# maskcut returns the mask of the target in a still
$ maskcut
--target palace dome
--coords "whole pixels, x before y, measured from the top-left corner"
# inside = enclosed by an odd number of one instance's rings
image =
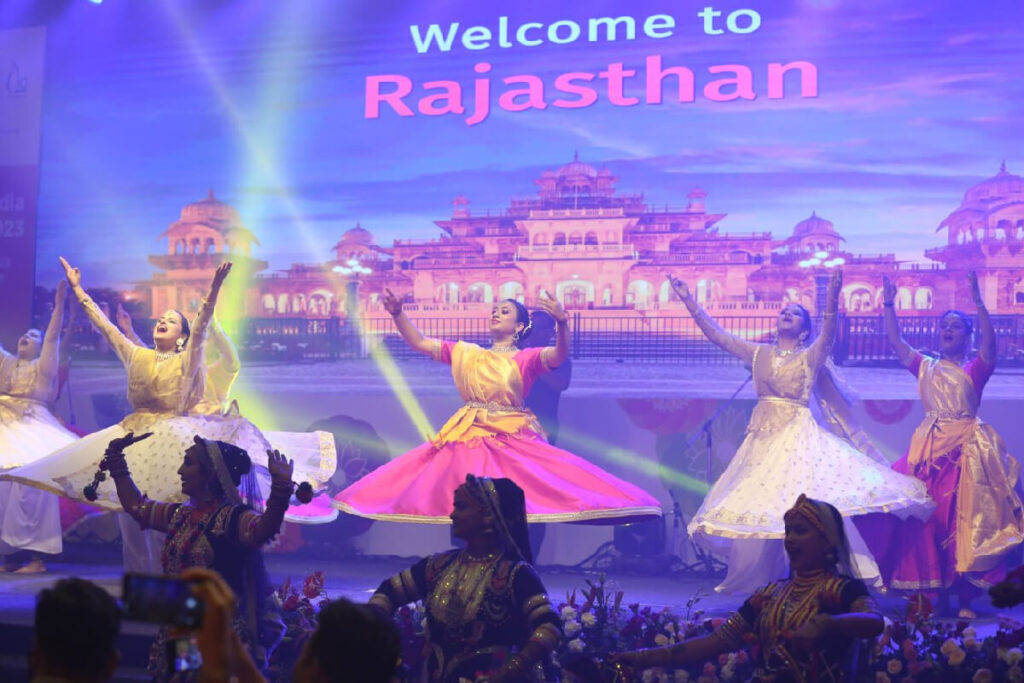
[[[1024,199],[1024,178],[1006,171],[1006,162],[1002,162],[998,174],[979,183],[967,190],[964,197],[964,203],[983,202],[987,203],[1000,199]]]
[[[812,212],[811,216],[801,221],[795,225],[793,235],[796,237],[800,237],[823,234],[838,235],[832,222],[817,216],[816,212]]]
[[[374,240],[372,233],[365,229],[357,222],[356,226],[346,231],[341,237],[340,244],[348,245],[352,244],[365,245],[373,244]]]
[[[231,224],[238,223],[240,219],[237,210],[216,198],[212,189],[210,189],[206,198],[188,204],[183,207],[180,220],[186,222],[194,222],[212,224],[220,224],[224,223]]]
[[[597,170],[592,166],[583,162],[579,161],[578,152],[575,152],[573,161],[561,167],[556,174],[560,177],[575,176],[584,176],[592,178],[596,177],[598,174]]]

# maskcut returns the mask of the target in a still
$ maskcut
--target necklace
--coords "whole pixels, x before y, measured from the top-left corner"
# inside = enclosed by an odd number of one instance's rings
[[[157,361],[162,361],[171,358],[177,354],[174,352],[155,352],[155,357]]]
[[[783,349],[779,347],[777,343],[773,347],[773,354],[781,358],[784,358],[795,354],[800,350],[802,345],[797,346],[789,349]]]
[[[491,352],[502,353],[513,353],[519,350],[517,346],[513,343],[511,344],[493,344],[490,348]]]

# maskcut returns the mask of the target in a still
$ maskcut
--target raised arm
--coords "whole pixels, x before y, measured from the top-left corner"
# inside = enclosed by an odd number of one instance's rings
[[[968,275],[973,299],[976,307],[980,334],[979,357],[987,364],[994,365],[996,361],[996,342],[994,330],[989,313],[986,307],[981,293],[976,271],[970,271]]]
[[[237,375],[240,370],[241,365],[239,356],[234,345],[221,326],[215,314],[211,321],[209,329],[210,333],[210,339],[219,355],[218,363],[225,374]]]
[[[187,388],[180,398],[178,409],[183,412],[192,408],[202,397],[205,384],[205,375],[204,350],[206,334],[221,287],[232,267],[231,262],[223,262],[217,269],[212,280],[209,293],[202,301],[198,314],[192,324],[189,337],[183,352],[186,356],[183,365],[183,371]]]
[[[60,281],[57,286],[53,309],[43,342],[38,363],[39,373],[48,385],[54,380],[58,371],[60,360],[60,338],[67,298],[67,285],[66,281]]]
[[[408,346],[420,353],[433,357],[437,355],[437,341],[424,337],[412,322],[407,318],[402,309],[402,302],[389,289],[385,288],[385,293],[382,300],[383,306],[391,315],[398,331]]]
[[[137,346],[144,347],[146,346],[134,329],[131,315],[127,311],[119,301],[115,315],[118,327],[122,332],[131,342]]]
[[[561,366],[569,356],[569,343],[568,314],[559,302],[549,296],[545,290],[539,302],[540,307],[554,319],[556,324],[556,331],[555,346],[545,347],[541,353],[542,359],[547,367],[552,369]]]
[[[267,543],[278,534],[295,488],[292,479],[295,463],[276,450],[268,450],[268,469],[271,479],[271,490],[266,502],[265,511],[261,514],[250,511],[246,512],[240,523],[239,535],[242,542],[255,547],[259,547]]]
[[[822,326],[819,334],[809,348],[811,367],[816,367],[825,363],[833,348],[838,329],[837,319],[839,299],[842,286],[842,270],[836,267],[832,272],[826,295],[826,306],[823,316]]]
[[[152,529],[165,533],[169,530],[169,525],[173,511],[177,508],[177,504],[149,500],[144,494],[140,492],[131,476],[125,456],[124,450],[133,444],[148,438],[152,433],[146,433],[136,436],[130,432],[124,436],[114,439],[108,444],[95,479],[91,486],[96,487],[102,479],[102,471],[109,472],[114,481],[119,501],[126,512],[144,529]],[[92,501],[96,495],[90,496],[87,486],[86,497]]]
[[[683,281],[668,274],[666,276],[673,290],[684,304],[695,322],[709,341],[742,360],[746,365],[752,363],[757,344],[740,338],[725,331],[703,310],[691,294],[687,284]]]
[[[886,332],[890,343],[900,363],[906,367],[910,366],[913,361],[916,351],[903,339],[895,309],[895,299],[898,292],[897,288],[887,276],[883,276],[883,304]]]
[[[60,256],[60,261],[64,269],[67,280],[77,301],[92,324],[109,343],[122,362],[127,363],[134,347],[132,343],[107,317],[100,309],[98,305],[90,298],[81,285],[81,274],[79,269],[70,265],[66,259]]]

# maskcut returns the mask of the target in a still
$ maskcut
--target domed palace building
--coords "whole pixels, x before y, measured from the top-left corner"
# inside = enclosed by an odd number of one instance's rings
[[[972,309],[965,271],[977,269],[989,308],[1000,315],[1024,312],[1024,179],[1001,168],[998,174],[968,189],[961,204],[937,228],[946,231],[947,244],[926,250],[927,263],[900,263],[893,254],[864,255],[854,252],[834,224],[812,210],[786,237],[776,238],[769,232],[725,233],[717,225],[727,214],[707,211],[707,192],[694,186],[681,208],[654,206],[641,194],[618,194],[616,175],[576,159],[535,179],[536,195],[511,199],[505,210],[474,213],[466,196],[456,196],[450,218],[434,221],[442,233],[435,239],[400,239],[387,246],[377,245],[372,233],[358,224],[341,235],[329,260],[256,275],[245,299],[249,317],[342,318],[356,306],[368,319],[388,317],[378,302],[385,286],[406,295],[410,313],[418,317],[475,318],[496,300],[513,297],[530,305],[546,290],[582,315],[631,319],[681,315],[681,304],[673,299],[664,275],[670,273],[686,279],[710,314],[723,316],[774,317],[785,302],[797,301],[814,308],[828,266],[843,265],[845,276],[841,305],[849,315],[877,316],[880,312],[882,274],[889,275],[899,287],[897,305],[903,315],[934,316],[949,308]],[[161,272],[145,285],[154,316],[170,307],[193,310],[217,263],[224,258],[245,259],[254,274],[268,265],[248,256],[257,239],[241,224],[237,212],[211,195],[187,207],[165,233],[169,251],[149,259]]]

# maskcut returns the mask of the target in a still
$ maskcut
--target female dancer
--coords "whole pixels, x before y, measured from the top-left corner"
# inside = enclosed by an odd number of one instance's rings
[[[92,482],[108,442],[129,432],[146,430],[154,435],[143,444],[129,447],[128,455],[136,472],[136,481],[143,490],[158,499],[176,501],[182,499],[175,460],[167,458],[167,453],[182,452],[197,434],[209,439],[232,434],[235,425],[185,414],[201,400],[204,386],[203,345],[206,331],[219,290],[231,267],[230,262],[219,266],[193,326],[177,311],[169,310],[153,325],[154,350],[134,345],[104,315],[82,287],[80,271],[61,258],[69,284],[88,318],[107,340],[125,367],[128,377],[128,399],[134,410],[119,423],[91,434],[33,463],[14,470],[0,477],[44,489],[75,500],[85,500],[84,487]],[[155,560],[162,542],[159,535],[139,533],[137,525],[124,517],[119,517],[127,569],[157,571]],[[99,486],[92,504],[111,510],[118,510],[120,506],[112,487]]]
[[[64,427],[50,411],[48,405],[56,398],[60,355],[60,340],[67,295],[67,283],[61,280],[57,287],[52,314],[44,337],[37,329],[29,329],[19,340],[16,354],[10,354],[0,347],[0,469],[7,470],[35,461],[76,440],[77,436]],[[2,481],[0,487],[0,556],[6,556],[18,550],[29,550],[35,553],[58,554],[62,549],[62,536],[58,498],[53,494],[9,481]],[[35,573],[47,570],[42,560],[37,554],[15,573]],[[5,563],[0,571],[9,571]]]
[[[874,605],[863,582],[850,576],[849,545],[844,533],[844,521],[838,510],[828,503],[810,499],[801,494],[793,507],[784,514],[785,546],[792,572],[791,579],[771,583],[759,589],[713,633],[687,640],[671,646],[623,653],[611,656],[612,663],[640,670],[657,667],[683,666],[713,659],[719,655],[757,643],[757,655],[770,680],[780,683],[807,681],[847,681],[843,668],[847,653],[857,639],[877,637],[883,631],[883,619]]]
[[[994,369],[996,356],[995,333],[974,272],[970,272],[969,282],[978,317],[981,336],[978,356],[969,360],[973,322],[964,312],[950,310],[939,319],[939,359],[928,357],[911,348],[902,337],[893,305],[897,290],[887,277],[883,281],[883,302],[888,337],[901,363],[916,376],[926,416],[913,435],[908,451],[892,468],[922,480],[939,507],[927,521],[909,520],[896,524],[868,518],[860,527],[878,558],[885,579],[892,588],[912,590],[954,589],[959,593],[961,618],[975,617],[968,604],[981,587],[990,587],[1005,576],[1007,554],[1024,540],[1024,513],[1018,489],[1020,467],[994,429],[976,417],[984,386]]]
[[[229,434],[222,434],[224,440],[254,454],[264,454],[271,450],[285,452],[298,463],[294,476],[297,481],[307,482],[315,489],[321,489],[335,473],[337,458],[333,435],[326,431],[298,432],[263,431],[239,414],[238,404],[230,398],[231,389],[241,369],[241,362],[235,347],[214,314],[210,321],[208,345],[205,354],[205,386],[203,399],[189,412],[232,424],[234,430]],[[285,518],[289,522],[317,524],[330,522],[337,518],[338,510],[332,507],[329,496],[324,494],[307,504],[293,504]],[[146,346],[134,330],[130,314],[120,304],[115,314],[118,326],[131,342],[139,346]],[[253,463],[258,466],[257,476],[262,491],[269,485],[266,455],[252,455]]]
[[[149,433],[136,436],[130,432],[109,442],[102,465],[112,475],[118,497],[124,509],[139,526],[167,534],[161,556],[162,573],[176,575],[189,568],[202,567],[213,569],[223,576],[239,600],[234,627],[260,667],[265,669],[268,657],[283,633],[278,604],[268,577],[260,549],[278,533],[294,489],[292,478],[293,464],[277,451],[267,454],[272,485],[264,514],[258,514],[242,502],[239,487],[252,494],[256,485],[248,455],[244,450],[227,443],[194,437],[193,442],[186,450],[177,472],[180,477],[180,495],[188,498],[186,503],[170,503],[152,500],[140,492],[130,473],[125,450],[150,437]],[[169,627],[163,627],[151,650],[150,671],[160,681],[168,672],[166,640]]]
[[[784,502],[805,491],[816,498],[830,500],[845,517],[875,512],[892,512],[925,516],[934,508],[921,482],[893,471],[854,448],[849,419],[839,419],[843,405],[839,399],[828,400],[820,407],[830,420],[827,427],[818,423],[811,409],[836,333],[836,318],[842,275],[837,268],[830,281],[822,333],[811,342],[811,318],[799,304],[787,304],[778,316],[776,344],[751,343],[723,331],[699,306],[681,280],[668,279],[707,338],[751,366],[758,399],[743,441],[723,474],[713,486],[687,528],[693,538],[717,553],[728,554],[728,574],[717,590],[732,593],[785,576],[785,558],[782,547]],[[850,538],[859,575],[867,580],[878,580],[878,570],[857,531],[847,520],[846,535]],[[835,383],[829,371],[827,389],[834,393]]]
[[[450,513],[453,535],[466,541],[466,548],[433,555],[381,583],[369,604],[390,616],[400,606],[422,599],[426,612],[429,654],[422,680],[434,683],[453,683],[485,677],[489,683],[553,680],[544,675],[548,657],[561,639],[560,619],[549,602],[544,587],[532,566],[523,490],[510,480],[470,476],[454,491],[454,506]]]
[[[450,522],[444,492],[456,489],[468,474],[511,478],[526,490],[527,518],[532,522],[608,521],[614,523],[661,514],[658,501],[632,484],[618,479],[579,457],[548,444],[534,415],[522,403],[537,375],[561,364],[568,354],[568,317],[560,304],[546,297],[539,303],[557,322],[556,346],[520,350],[515,343],[529,332],[529,314],[521,303],[508,299],[493,305],[490,328],[493,342],[489,350],[464,341],[453,342],[424,338],[402,311],[402,302],[388,289],[383,301],[404,340],[414,349],[450,366],[464,404],[432,440],[374,470],[335,497],[335,505],[345,512],[380,520],[444,524]]]

